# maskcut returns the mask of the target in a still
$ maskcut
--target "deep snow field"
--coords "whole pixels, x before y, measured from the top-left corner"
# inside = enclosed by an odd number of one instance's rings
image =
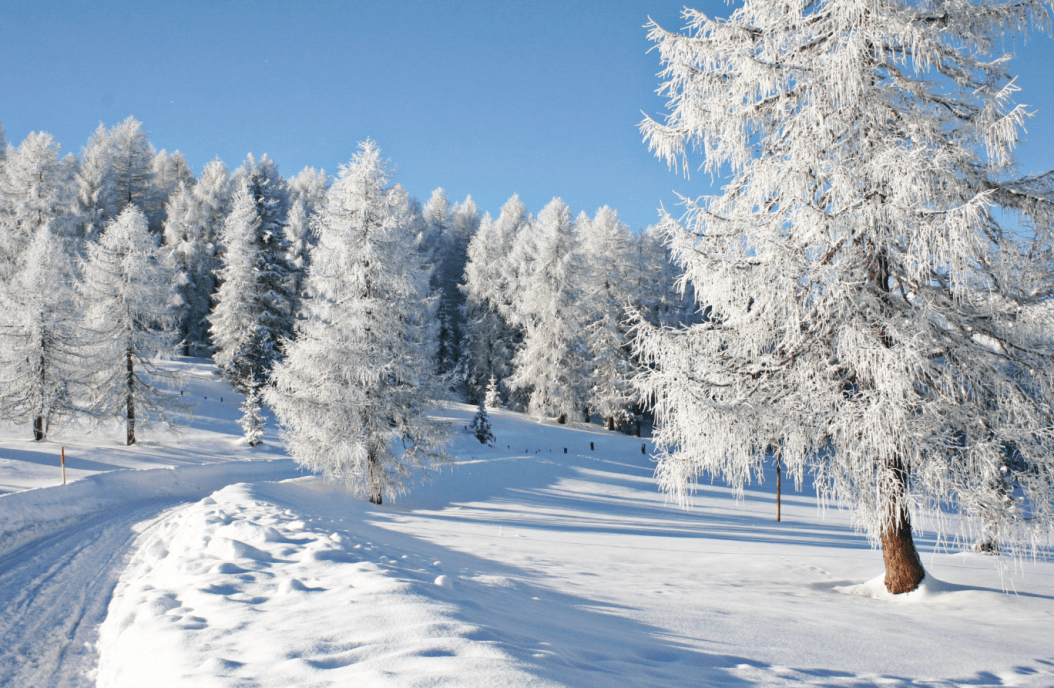
[[[285,455],[272,422],[262,446],[251,449],[240,442],[238,399],[203,360],[184,359],[185,399],[198,403],[181,432],[147,430],[140,445],[123,447],[123,428],[68,429],[43,443],[31,442],[29,427],[0,427],[0,600],[0,686],[597,686],[1054,686],[1054,563],[1031,561],[999,571],[998,559],[939,543],[931,532],[916,538],[929,574],[920,591],[893,599],[881,591],[882,558],[837,510],[820,514],[812,496],[784,486],[782,523],[775,522],[774,474],[738,503],[722,485],[704,486],[687,512],[656,491],[648,442],[589,425],[566,427],[503,411],[491,412],[496,446],[485,447],[464,430],[476,408],[458,404],[435,412],[451,421],[450,466],[394,503],[375,507],[300,471]],[[69,486],[60,485],[59,450],[65,446]]]

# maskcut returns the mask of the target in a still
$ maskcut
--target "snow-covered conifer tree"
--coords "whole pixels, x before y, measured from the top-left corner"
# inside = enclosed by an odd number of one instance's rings
[[[497,379],[495,376],[491,376],[487,386],[484,398],[484,402],[488,408],[501,408],[502,402]]]
[[[4,165],[6,161],[8,149],[5,132],[2,122],[0,122],[0,174],[2,174]]]
[[[471,423],[469,429],[481,444],[488,444],[492,446],[495,439],[487,413],[485,401],[481,398],[478,404],[478,410]]]
[[[655,402],[660,448],[658,475],[662,488],[685,498],[701,474],[719,474],[739,490],[775,454],[798,483],[812,473],[821,501],[833,499],[851,507],[858,523],[883,550],[889,592],[913,591],[925,575],[912,540],[912,515],[952,506],[967,523],[996,523],[1001,546],[1034,546],[1049,539],[1054,515],[1054,387],[1054,330],[1049,296],[1051,176],[1021,179],[1013,176],[1012,155],[1026,111],[1011,101],[1016,87],[998,50],[1004,33],[1047,20],[1047,7],[1039,2],[928,3],[849,0],[797,4],[747,0],[722,22],[688,9],[683,35],[650,26],[664,63],[662,91],[671,99],[664,124],[648,119],[641,126],[650,148],[673,165],[685,163],[690,146],[705,152],[704,171],[730,170],[723,194],[688,202],[682,221],[664,220],[668,240],[711,316],[683,332],[641,327],[638,346],[650,371],[640,379],[640,391]],[[991,478],[1008,468],[1014,488],[1010,493]]]
[[[631,250],[634,240],[627,226],[621,222],[616,211],[604,205],[591,220],[583,213],[575,225],[581,246],[584,268],[580,279],[586,326],[585,344],[589,358],[590,409],[604,419],[609,430],[628,420],[636,396],[630,382],[635,371],[629,347],[627,309],[631,301]]]
[[[519,274],[519,287],[514,309],[524,329],[524,340],[513,361],[514,373],[509,382],[510,387],[530,392],[528,411],[535,416],[557,416],[562,423],[569,417],[581,417],[587,409],[588,391],[587,353],[583,340],[584,321],[577,281],[583,268],[570,210],[561,199],[555,198],[542,210],[529,230],[520,234],[516,255],[532,259]]]
[[[90,359],[90,407],[101,419],[122,418],[127,420],[126,437],[128,446],[136,442],[136,426],[154,419],[172,423],[168,411],[179,407],[178,397],[163,392],[156,383],[173,377],[159,365],[160,360],[172,354],[177,344],[176,311],[180,301],[179,286],[185,277],[163,259],[158,235],[149,231],[145,215],[133,203],[107,225],[98,241],[88,245],[88,257],[82,268],[83,277],[80,288],[88,306],[87,325],[93,341]]]
[[[215,360],[227,379],[236,389],[250,397],[257,397],[281,354],[280,341],[292,334],[294,296],[292,292],[293,278],[287,261],[288,249],[279,215],[282,201],[274,187],[279,182],[266,156],[258,163],[250,156],[245,172],[239,176],[239,187],[234,195],[231,211],[224,223],[223,234],[225,247],[224,266],[220,273],[222,281],[216,296],[217,305],[210,317],[212,340],[215,347]],[[255,433],[246,432],[247,439]]]
[[[153,216],[148,215],[148,220],[152,227],[163,229],[167,215],[167,206],[170,198],[182,188],[192,188],[195,183],[195,179],[182,153],[177,150],[170,154],[163,149],[154,155],[152,162],[153,205],[152,210]]]
[[[211,350],[208,316],[212,309],[220,263],[219,252],[221,227],[229,212],[230,196],[230,183],[226,165],[217,159],[205,165],[200,181],[190,187],[184,185],[170,197],[167,207],[164,234],[164,248],[173,264],[188,277],[181,290],[183,301],[179,313],[179,331],[185,355],[207,355]]]
[[[110,159],[111,155],[109,133],[101,122],[88,140],[81,153],[80,164],[76,173],[77,203],[77,215],[80,228],[78,233],[86,240],[94,240],[109,220],[115,216],[119,209],[113,207],[110,191]]]
[[[16,422],[32,422],[34,440],[44,440],[55,422],[69,419],[76,411],[75,400],[85,363],[85,339],[80,320],[79,299],[74,289],[73,253],[62,238],[54,235],[48,222],[33,229],[34,235],[19,262],[18,271],[0,285],[0,416]]]
[[[291,288],[295,298],[293,313],[300,313],[300,302],[304,296],[304,284],[309,265],[310,248],[315,242],[310,226],[311,217],[321,205],[329,179],[324,171],[307,167],[288,181],[290,206],[285,227],[285,235],[288,246],[287,260],[293,271],[293,281]]]
[[[109,158],[108,163],[108,180],[110,199],[106,204],[114,216],[130,205],[136,204],[147,218],[151,231],[160,233],[162,229],[161,222],[164,199],[160,197],[155,185],[155,174],[154,170],[155,152],[141,123],[133,117],[129,117],[108,131]]]
[[[69,222],[72,198],[62,163],[59,158],[59,146],[50,134],[34,131],[9,157],[0,176],[0,280],[8,278],[21,267],[20,255],[43,227],[48,226],[51,234],[61,236],[66,234],[64,225]]]
[[[512,371],[511,361],[521,338],[519,330],[508,322],[502,312],[507,295],[503,288],[503,262],[507,260],[515,240],[518,226],[510,221],[505,209],[497,221],[486,215],[469,243],[467,251],[468,261],[465,267],[463,283],[460,287],[465,297],[464,312],[464,338],[461,357],[470,400],[484,397],[489,384],[508,379]],[[521,203],[519,217],[524,215]]]
[[[412,468],[432,465],[443,458],[441,427],[425,414],[442,388],[433,374],[436,337],[433,300],[429,298],[429,273],[416,246],[408,196],[401,189],[389,186],[389,173],[376,145],[367,140],[326,193],[325,201],[314,223],[319,242],[313,253],[304,318],[297,322],[297,337],[289,346],[286,359],[274,369],[274,385],[266,390],[265,399],[279,419],[291,454],[300,464],[350,488],[375,503],[404,489]]]

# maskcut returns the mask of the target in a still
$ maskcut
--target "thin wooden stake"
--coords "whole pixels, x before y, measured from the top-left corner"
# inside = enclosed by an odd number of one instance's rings
[[[776,497],[777,503],[777,522],[781,522],[781,476],[782,474],[781,459],[777,458],[776,464],[777,472],[777,493]]]
[[[61,449],[61,459],[62,475],[63,485],[67,485],[66,478],[66,466],[64,446]]]

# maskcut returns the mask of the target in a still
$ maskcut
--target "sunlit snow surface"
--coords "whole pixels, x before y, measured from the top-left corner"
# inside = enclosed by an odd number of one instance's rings
[[[775,523],[774,475],[737,504],[722,485],[703,488],[689,512],[658,495],[641,440],[587,426],[563,427],[506,412],[492,413],[495,447],[484,447],[464,430],[476,408],[461,405],[439,412],[453,423],[452,467],[394,504],[366,505],[279,460],[249,465],[243,459],[281,459],[273,430],[264,448],[251,450],[237,441],[237,404],[226,396],[222,405],[203,406],[178,441],[159,431],[136,453],[100,436],[77,437],[79,453],[94,463],[75,477],[118,465],[225,463],[173,471],[119,471],[70,485],[102,505],[110,485],[127,500],[134,482],[143,513],[102,506],[139,522],[113,567],[115,586],[101,629],[91,628],[89,652],[71,644],[66,654],[44,652],[44,645],[66,642],[62,631],[23,640],[22,653],[43,666],[77,653],[86,657],[77,669],[34,674],[58,679],[15,682],[15,651],[0,649],[0,685],[199,686],[672,686],[777,685],[856,686],[1054,685],[1054,564],[1030,562],[1002,577],[989,556],[953,552],[935,553],[933,536],[918,538],[929,576],[918,593],[892,598],[881,589],[882,559],[837,511],[819,515],[812,499],[784,487],[782,523]],[[0,497],[0,534],[17,546],[36,532],[61,530],[76,539],[82,518],[68,515],[58,486]],[[6,432],[1,444],[8,485],[26,486],[19,464],[53,482],[55,466],[33,460],[54,450]],[[26,625],[17,596],[0,588],[0,633]],[[44,506],[68,516],[35,530],[24,515]],[[25,572],[16,585],[38,589],[45,607],[52,589]],[[221,393],[222,384],[202,376],[196,394]],[[19,574],[5,546],[0,576]],[[85,574],[75,574],[64,587],[87,585]],[[200,474],[188,483],[171,476]]]

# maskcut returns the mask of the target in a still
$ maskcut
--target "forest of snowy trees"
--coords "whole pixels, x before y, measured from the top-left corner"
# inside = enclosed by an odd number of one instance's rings
[[[138,423],[171,420],[179,396],[162,390],[167,378],[160,361],[171,355],[211,356],[226,379],[245,396],[242,424],[249,445],[262,437],[262,403],[272,403],[294,438],[302,434],[292,413],[306,406],[284,400],[295,393],[292,380],[316,379],[316,391],[343,375],[345,384],[379,385],[362,425],[409,423],[400,430],[385,429],[365,440],[376,500],[400,485],[404,463],[382,461],[389,439],[412,436],[424,452],[425,443],[409,419],[429,399],[453,399],[525,410],[566,421],[594,418],[625,430],[642,410],[629,386],[639,365],[629,346],[632,312],[659,326],[689,323],[696,306],[677,292],[675,270],[656,230],[633,234],[608,206],[576,218],[559,198],[533,216],[514,194],[496,217],[481,213],[471,197],[454,203],[438,188],[423,205],[391,180],[376,145],[368,141],[335,180],[310,167],[287,180],[268,156],[249,156],[233,172],[220,160],[208,163],[196,178],[181,154],[154,150],[141,123],[131,118],[108,129],[100,124],[78,156],[62,153],[51,135],[34,132],[16,147],[0,136],[0,418],[22,424],[39,440],[74,417],[125,422],[130,445]],[[361,475],[347,466],[331,472],[354,485]],[[406,382],[417,396],[401,397],[391,390]],[[351,297],[371,299],[375,306],[348,304]],[[323,358],[339,356],[331,370]],[[394,395],[382,403],[381,387]],[[313,435],[311,441],[344,442]]]
[[[310,167],[287,180],[270,157],[250,155],[233,173],[219,160],[207,164],[197,179],[179,153],[156,152],[134,118],[94,132],[78,156],[62,153],[50,135],[34,132],[16,147],[0,141],[0,418],[23,424],[37,441],[76,416],[125,422],[129,445],[142,421],[169,421],[178,395],[164,392],[166,355],[210,356],[243,399],[245,442],[260,442],[265,403],[274,410],[294,458],[378,503],[403,489],[410,471],[443,460],[443,433],[426,412],[436,400],[453,399],[481,405],[474,433],[487,443],[485,408],[506,407],[563,423],[595,421],[614,431],[655,414],[659,486],[686,501],[703,476],[719,476],[739,492],[774,462],[798,483],[813,479],[821,502],[845,505],[885,556],[889,591],[913,591],[925,575],[911,535],[919,516],[956,512],[983,546],[1033,552],[1049,543],[1054,515],[1054,237],[1054,176],[1017,176],[1013,156],[1027,111],[1012,102],[1016,87],[996,47],[1005,34],[1045,23],[1049,10],[1033,0],[932,7],[923,3],[824,2],[791,4],[748,0],[723,21],[686,9],[684,33],[648,27],[661,55],[668,114],[641,124],[646,144],[672,167],[688,169],[693,152],[704,152],[703,171],[726,176],[721,194],[685,200],[684,214],[634,234],[608,206],[577,214],[559,197],[533,212],[514,194],[495,217],[438,189],[422,204],[394,181],[376,143],[366,140],[335,180]]]

